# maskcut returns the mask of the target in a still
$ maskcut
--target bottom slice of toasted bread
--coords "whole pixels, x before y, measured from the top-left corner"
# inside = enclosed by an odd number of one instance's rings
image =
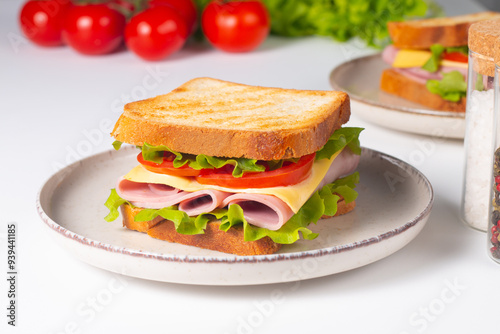
[[[445,100],[440,96],[429,91],[425,85],[406,76],[393,69],[387,69],[382,72],[380,83],[380,89],[386,92],[423,105],[435,110],[465,112],[466,103],[466,99],[464,98],[457,102],[453,102]]]
[[[272,254],[278,251],[282,245],[274,242],[271,238],[267,237],[254,241],[244,241],[243,228],[239,226],[232,227],[226,232],[219,229],[220,221],[213,221],[208,223],[204,234],[192,235],[186,235],[176,232],[174,223],[159,216],[153,220],[144,222],[135,222],[134,218],[143,208],[133,207],[125,203],[121,208],[123,219],[123,225],[129,229],[145,233],[154,238],[171,242],[238,255],[246,256]],[[355,206],[355,202],[347,203],[342,199],[337,204],[338,207],[336,216],[344,214],[353,210]],[[329,218],[327,215],[321,218]]]

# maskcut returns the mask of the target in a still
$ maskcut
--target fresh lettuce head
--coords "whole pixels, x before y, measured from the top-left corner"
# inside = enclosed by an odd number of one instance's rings
[[[365,42],[369,46],[383,47],[390,41],[387,26],[388,21],[402,21],[408,19],[441,16],[444,12],[435,0],[261,0],[268,10],[271,20],[271,33],[284,36],[301,36],[316,35],[327,36],[343,42],[355,37]],[[201,11],[211,0],[195,0],[198,7]]]

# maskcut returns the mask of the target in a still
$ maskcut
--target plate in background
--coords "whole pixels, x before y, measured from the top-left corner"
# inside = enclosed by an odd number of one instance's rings
[[[369,122],[382,126],[401,131],[446,138],[464,139],[465,130],[465,113],[433,110],[393,95],[384,92],[379,89],[382,71],[390,67],[382,59],[380,54],[375,54],[354,59],[346,62],[333,69],[330,75],[330,82],[333,88],[348,93],[351,99],[351,109],[352,113]]]
[[[355,210],[345,215],[321,221],[309,227],[320,236],[313,241],[301,240],[292,245],[285,245],[277,254],[256,256],[237,256],[153,239],[146,234],[122,228],[121,218],[108,224],[103,218],[108,213],[103,204],[120,176],[136,165],[136,147],[128,146],[116,151],[112,150],[88,157],[61,170],[48,179],[42,187],[37,197],[37,209],[49,232],[59,244],[80,259],[97,267],[125,275],[166,282],[206,285],[246,285],[288,282],[329,275],[357,268],[377,261],[399,250],[416,237],[426,223],[433,204],[433,190],[428,180],[418,170],[402,161],[379,152],[363,148],[359,167],[360,183],[356,188],[359,194]]]

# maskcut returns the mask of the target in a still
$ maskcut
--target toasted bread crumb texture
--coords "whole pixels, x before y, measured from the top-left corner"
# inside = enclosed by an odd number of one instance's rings
[[[116,140],[140,146],[146,143],[153,145],[165,145],[172,149],[183,153],[198,154],[226,157],[241,157],[268,160],[298,157],[317,151],[324,145],[333,131],[348,121],[350,114],[349,96],[344,92],[326,91],[310,91],[261,87],[239,84],[208,78],[196,78],[167,94],[148,99],[127,104],[112,133]]]
[[[445,100],[440,96],[429,91],[424,84],[415,81],[401,74],[393,69],[387,69],[383,71],[381,78],[380,89],[388,93],[393,94],[436,110],[461,112],[465,112],[466,100],[467,99],[463,98],[458,102],[453,102]]]
[[[389,22],[388,27],[389,33],[395,46],[399,48],[422,49],[427,49],[433,44],[441,44],[446,47],[460,46],[467,45],[469,31],[469,27],[473,24],[480,21],[495,19],[500,19],[500,13],[494,12],[482,12],[478,13],[470,14],[460,16],[424,19],[418,20],[399,22]]]

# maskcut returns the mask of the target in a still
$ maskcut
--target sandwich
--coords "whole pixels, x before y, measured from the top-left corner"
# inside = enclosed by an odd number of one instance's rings
[[[308,227],[321,219],[347,213],[354,209],[357,194],[354,189],[359,180],[359,175],[356,171],[361,151],[359,140],[360,128],[342,127],[350,118],[349,96],[344,92],[298,90],[252,86],[208,78],[196,78],[185,83],[167,94],[126,104],[111,134],[115,139],[113,145],[117,150],[124,142],[138,147],[138,165],[124,176],[120,175],[105,204],[110,211],[105,220],[112,221],[118,218],[121,211],[124,226],[128,229],[146,233],[153,238],[238,255],[259,255],[275,253],[284,245],[293,243],[300,239],[312,240],[318,236]]]
[[[465,112],[468,63],[468,30],[471,24],[484,20],[500,18],[500,13],[492,12],[482,12],[473,14],[442,18],[433,18],[402,22],[388,22],[388,28],[392,44],[385,48],[382,54],[382,59],[392,67],[384,70],[381,77],[380,87],[382,91],[395,95],[435,110]]]

